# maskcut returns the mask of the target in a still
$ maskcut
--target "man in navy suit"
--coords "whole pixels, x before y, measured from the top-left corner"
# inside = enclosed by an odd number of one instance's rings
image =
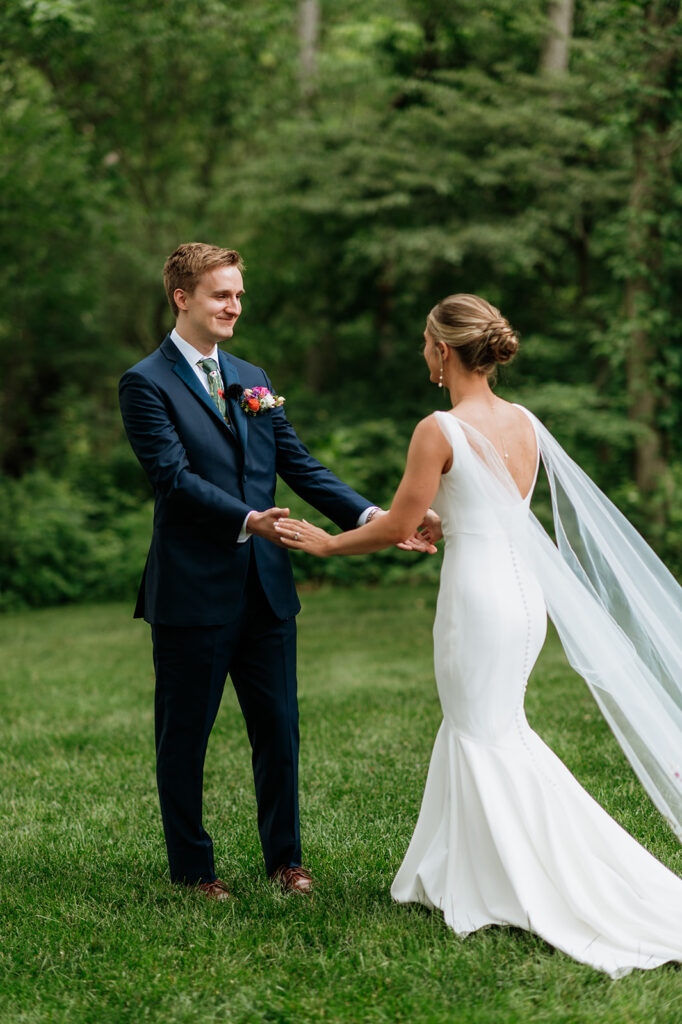
[[[212,841],[202,824],[203,767],[208,740],[218,710],[227,674],[231,676],[246,723],[251,748],[261,842],[268,874],[288,891],[309,893],[313,880],[301,864],[298,800],[298,725],[295,616],[300,609],[288,555],[273,526],[290,511],[273,505],[278,474],[303,498],[346,531],[364,523],[377,509],[310,456],[279,406],[248,416],[238,402],[244,389],[262,387],[274,391],[263,369],[218,350],[218,344],[232,337],[243,295],[242,263],[238,252],[197,243],[180,246],[164,264],[164,283],[177,325],[156,351],[126,372],[120,381],[120,404],[127,436],[155,491],[154,530],[135,613],[151,624],[156,677],[155,720],[158,789],[172,881],[196,886],[212,899],[227,899],[228,889],[215,875]]]

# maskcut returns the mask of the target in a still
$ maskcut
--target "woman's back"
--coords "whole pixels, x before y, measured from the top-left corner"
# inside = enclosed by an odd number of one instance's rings
[[[458,403],[450,413],[461,422],[470,426],[490,443],[502,460],[505,467],[513,479],[521,495],[525,499],[532,489],[536,478],[538,458],[538,446],[533,426],[527,414],[520,406],[495,398],[494,404],[474,399],[466,399]]]

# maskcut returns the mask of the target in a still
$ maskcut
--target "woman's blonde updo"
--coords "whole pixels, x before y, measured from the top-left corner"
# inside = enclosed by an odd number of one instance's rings
[[[494,374],[497,365],[508,363],[515,356],[519,346],[517,335],[497,308],[479,296],[462,293],[446,297],[432,309],[427,318],[427,328],[434,340],[455,348],[465,369],[490,376]]]

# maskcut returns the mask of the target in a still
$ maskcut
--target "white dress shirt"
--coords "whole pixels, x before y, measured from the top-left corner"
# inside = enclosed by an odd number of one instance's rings
[[[212,358],[219,366],[218,349],[218,344],[215,345],[210,355],[206,355],[200,352],[181,337],[175,328],[171,332],[171,338],[180,352],[192,367],[206,391],[210,394],[207,375],[199,363],[208,358]]]
[[[180,336],[176,328],[171,331],[170,337],[181,354],[191,366],[206,392],[210,394],[207,375],[204,370],[199,364],[207,358],[212,358],[219,366],[218,349],[217,343],[209,355],[200,352]],[[249,539],[250,535],[247,531],[248,520],[254,510],[250,510],[246,515],[236,542],[243,543]],[[370,512],[378,506],[370,505],[360,515],[357,522],[358,527],[364,525]]]

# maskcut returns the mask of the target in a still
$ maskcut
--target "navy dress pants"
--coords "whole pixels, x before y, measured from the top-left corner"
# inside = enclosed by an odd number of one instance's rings
[[[252,555],[244,596],[238,616],[226,625],[193,627],[151,626],[156,676],[155,717],[157,779],[171,880],[190,884],[216,880],[212,841],[202,824],[203,767],[209,736],[219,708],[226,678],[229,672],[243,713],[252,750],[252,761],[258,812],[258,825],[267,873],[282,865],[298,865],[301,861],[298,796],[298,761],[299,739],[296,682],[296,619],[276,619],[261,586]]]

